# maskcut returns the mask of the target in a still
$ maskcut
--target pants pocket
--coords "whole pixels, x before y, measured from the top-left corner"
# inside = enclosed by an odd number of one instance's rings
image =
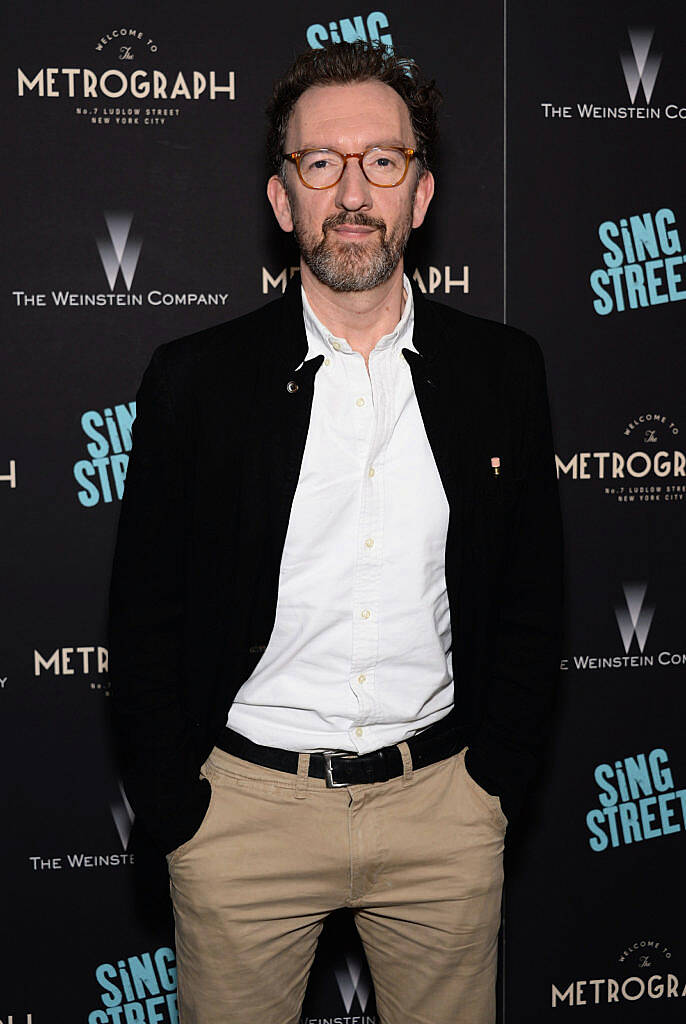
[[[205,833],[210,819],[213,815],[217,794],[217,788],[214,779],[214,774],[212,769],[207,760],[202,766],[200,770],[200,778],[207,780],[211,788],[211,794],[209,803],[204,816],[199,826],[195,832],[190,838],[170,852],[166,854],[167,863],[170,868],[178,860],[180,856],[188,852]]]
[[[476,782],[469,773],[466,765],[465,756],[468,747],[465,747],[458,755],[460,767],[468,786],[481,802],[486,807],[497,822],[502,826],[507,827],[508,821],[503,811],[499,796],[488,793],[485,789]]]

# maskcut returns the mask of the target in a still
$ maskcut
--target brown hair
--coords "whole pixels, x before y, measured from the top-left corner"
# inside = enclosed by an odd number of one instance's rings
[[[322,48],[310,50],[298,56],[285,75],[275,83],[272,96],[267,108],[268,127],[267,148],[270,167],[273,172],[283,177],[285,164],[283,157],[287,128],[295,103],[305,91],[314,85],[345,84],[376,80],[388,85],[396,91],[407,105],[417,146],[417,167],[419,177],[432,166],[438,137],[437,113],[442,97],[433,80],[429,82],[425,80],[419,67],[413,59],[396,57],[381,41],[368,42],[361,40],[351,42],[325,43]]]

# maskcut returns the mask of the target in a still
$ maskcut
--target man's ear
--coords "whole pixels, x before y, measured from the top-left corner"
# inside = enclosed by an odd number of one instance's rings
[[[268,179],[267,188],[267,196],[280,227],[286,232],[292,232],[294,225],[289,200],[284,184],[276,174]]]
[[[413,228],[419,227],[423,222],[430,202],[434,193],[434,179],[431,171],[426,171],[418,181],[417,186],[413,211],[413,219],[412,224]]]

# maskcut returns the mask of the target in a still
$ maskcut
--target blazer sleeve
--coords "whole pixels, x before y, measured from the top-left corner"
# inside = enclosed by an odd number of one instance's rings
[[[187,504],[185,477],[189,468],[190,427],[173,396],[165,371],[165,345],[155,351],[136,396],[137,407],[111,577],[109,630],[110,672],[115,730],[120,750],[125,790],[138,821],[166,853],[187,839],[199,825],[209,803],[209,785],[199,778],[194,726],[183,710],[180,693],[183,674],[184,586]]]
[[[523,473],[513,514],[501,577],[500,597],[495,609],[497,623],[490,657],[485,715],[465,758],[468,771],[486,790],[500,796],[503,810],[510,822],[519,814],[528,784],[537,769],[542,747],[548,736],[560,666],[562,635],[562,540],[561,517],[544,362],[538,343],[528,337],[528,368],[524,378],[524,402],[520,405]]]

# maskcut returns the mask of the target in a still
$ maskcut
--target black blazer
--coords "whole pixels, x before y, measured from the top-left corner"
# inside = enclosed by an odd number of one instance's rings
[[[274,623],[280,562],[306,438],[316,373],[323,357],[304,360],[307,352],[299,283],[292,284],[285,296],[242,318],[163,345],[155,351],[141,383],[113,568],[110,608],[110,675],[127,795],[142,825],[165,852],[193,836],[209,803],[209,787],[199,779],[199,768],[224,724],[235,695],[262,656]],[[452,630],[456,728],[469,747],[466,764],[474,780],[498,796],[511,822],[520,807],[547,731],[561,654],[561,528],[543,360],[537,342],[518,330],[473,317],[426,299],[415,290],[415,353],[405,349],[425,427],[451,509],[445,559]],[[490,467],[493,456],[501,458],[499,476]]]

